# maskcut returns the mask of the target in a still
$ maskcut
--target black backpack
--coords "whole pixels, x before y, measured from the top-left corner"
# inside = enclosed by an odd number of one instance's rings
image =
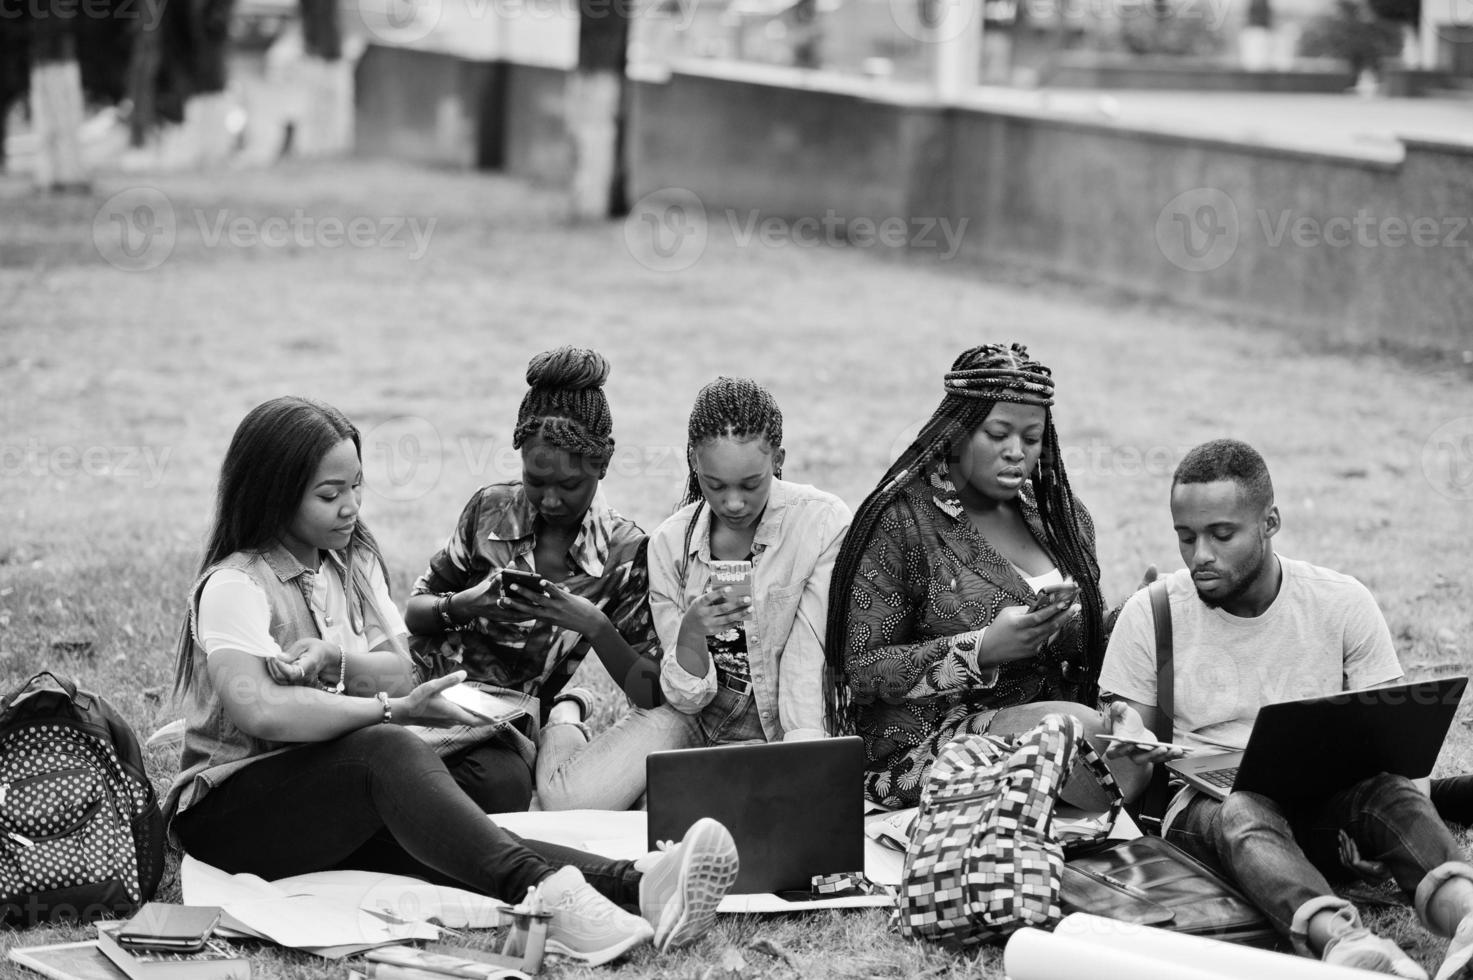
[[[116,710],[99,696],[79,689],[69,679],[42,671],[0,700],[0,922],[28,926],[58,920],[90,921],[104,916],[129,915],[154,895],[162,875],[165,838],[163,821],[155,790],[145,774],[138,739]],[[49,677],[59,690],[37,683]]]

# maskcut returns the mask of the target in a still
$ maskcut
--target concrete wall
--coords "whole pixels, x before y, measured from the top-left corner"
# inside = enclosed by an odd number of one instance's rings
[[[1473,349],[1473,146],[1404,140],[1405,157],[1395,162],[1136,130],[1119,125],[988,107],[939,107],[920,93],[781,70],[726,66],[632,82],[626,148],[629,200],[672,187],[694,192],[709,210],[739,209],[761,217],[946,219],[967,224],[955,262],[1010,262],[1203,308],[1268,318],[1339,343],[1453,350]],[[391,57],[365,57],[360,73],[359,133],[365,150],[416,159],[476,156],[521,176],[561,182],[572,163],[560,117],[563,72],[544,68],[413,64]],[[481,130],[446,140],[419,105],[453,104]],[[415,78],[376,78],[413,67]]]

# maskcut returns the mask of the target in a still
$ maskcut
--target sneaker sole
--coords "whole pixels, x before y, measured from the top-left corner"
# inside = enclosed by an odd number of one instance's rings
[[[636,933],[603,950],[588,952],[575,950],[551,938],[546,939],[545,947],[548,952],[579,961],[590,966],[600,966],[615,960],[635,947],[652,938],[647,934]]]
[[[735,844],[724,827],[713,821],[701,823],[695,830],[696,839],[686,841],[686,850],[678,875],[675,898],[663,912],[655,932],[654,946],[661,952],[691,944],[701,938],[714,924],[717,908],[738,877],[739,861]]]

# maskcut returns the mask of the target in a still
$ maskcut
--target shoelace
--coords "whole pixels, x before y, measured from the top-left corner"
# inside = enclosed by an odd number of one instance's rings
[[[612,906],[603,900],[592,887],[585,884],[578,888],[565,892],[552,907],[558,909],[576,913],[586,918],[607,919],[611,916]]]

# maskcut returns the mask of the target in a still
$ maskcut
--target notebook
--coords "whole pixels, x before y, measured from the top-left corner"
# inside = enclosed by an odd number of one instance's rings
[[[863,742],[858,736],[778,743],[752,744],[656,752],[647,758],[648,845],[653,851],[660,840],[679,841],[695,820],[709,816],[723,823],[733,834],[740,857],[739,875],[732,891],[737,894],[796,892],[809,893],[812,876],[864,871],[863,791]]]
[[[1417,779],[1430,773],[1469,679],[1464,676],[1353,691],[1264,706],[1256,717],[1247,747],[1241,752],[1193,755],[1166,763],[1171,771],[1201,791],[1220,800],[1232,791],[1252,791],[1282,802],[1323,798],[1383,771]]]

